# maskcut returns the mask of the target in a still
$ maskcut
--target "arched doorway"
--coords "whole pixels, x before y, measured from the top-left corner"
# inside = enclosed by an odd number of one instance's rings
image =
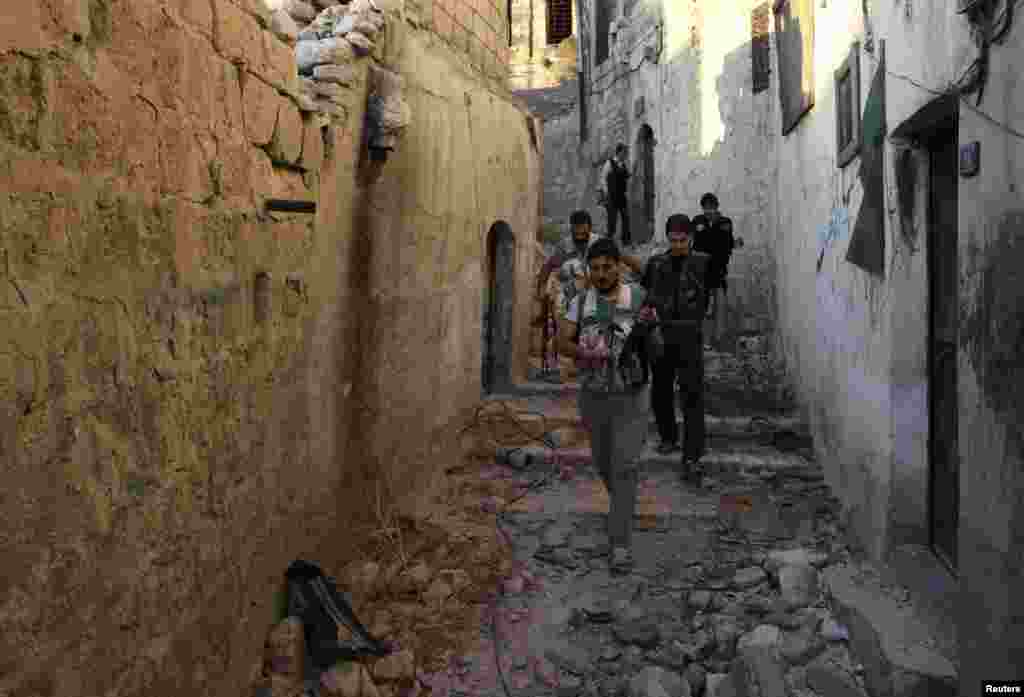
[[[638,132],[634,148],[635,155],[633,173],[631,180],[631,219],[634,223],[633,240],[642,244],[648,242],[653,238],[655,231],[655,183],[654,150],[655,142],[653,130],[648,124],[643,124]]]
[[[515,241],[511,227],[505,221],[497,221],[490,228],[486,240],[487,260],[487,275],[484,289],[482,347],[482,387],[485,394],[495,392],[511,386],[512,338],[514,297]]]

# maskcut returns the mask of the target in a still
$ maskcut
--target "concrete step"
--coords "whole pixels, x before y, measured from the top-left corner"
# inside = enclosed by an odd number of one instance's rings
[[[958,693],[957,670],[953,663],[942,651],[946,643],[936,636],[932,626],[922,615],[921,606],[909,600],[906,593],[883,582],[880,574],[870,573],[870,567],[855,565],[827,567],[823,573],[824,586],[833,613],[849,632],[851,651],[865,669],[865,682],[872,697],[955,697]]]
[[[792,476],[814,486],[823,482],[823,476],[817,464],[795,453],[785,453],[769,446],[754,446],[744,444],[738,447],[709,447],[700,462],[710,473],[719,472],[740,473],[753,479],[756,472],[770,472],[780,476]],[[592,465],[592,453],[588,446],[551,449],[540,446],[528,446],[517,448],[503,448],[495,455],[500,462],[507,462],[517,469],[544,468],[556,461],[562,464],[574,467],[588,467]],[[678,469],[681,458],[680,452],[664,455],[657,452],[655,442],[648,441],[640,457],[640,467],[646,471],[674,471]]]

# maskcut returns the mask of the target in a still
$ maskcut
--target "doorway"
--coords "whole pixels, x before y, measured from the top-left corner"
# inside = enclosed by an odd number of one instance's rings
[[[487,236],[486,247],[487,270],[483,307],[482,338],[482,388],[485,395],[511,387],[511,368],[514,295],[515,240],[510,226],[503,221],[498,221],[491,226]]]
[[[633,240],[641,244],[649,242],[655,234],[655,184],[654,151],[655,142],[653,129],[645,123],[639,130],[634,148],[635,156],[634,170],[631,179],[632,185],[631,198],[632,204],[631,219],[634,230],[632,236]]]
[[[928,288],[929,462],[929,529],[931,549],[955,572],[957,566],[957,545],[959,501],[958,400],[958,161],[958,125],[955,112],[934,126],[923,141],[929,156],[929,187],[927,258]]]

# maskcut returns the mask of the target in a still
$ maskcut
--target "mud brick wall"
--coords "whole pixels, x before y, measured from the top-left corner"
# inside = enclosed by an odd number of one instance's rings
[[[411,0],[405,4],[407,16],[415,19],[451,46],[454,51],[467,57],[471,64],[489,76],[499,78],[507,77],[510,54],[507,9],[505,0]]]
[[[536,229],[540,175],[537,125],[465,56],[483,56],[484,22],[497,37],[504,31],[485,6],[451,16],[472,17],[476,49],[437,41],[437,34],[409,23],[408,8],[391,7],[384,41],[352,65],[353,78],[323,101],[311,98],[298,76],[291,30],[257,0],[72,0],[5,7],[0,27],[0,501],[0,693],[12,697],[72,695],[235,695],[250,682],[272,613],[269,602],[291,558],[313,558],[334,572],[350,559],[352,521],[375,512],[374,491],[364,488],[368,467],[404,472],[412,457],[418,473],[444,468],[453,447],[422,436],[447,432],[478,397],[480,316],[488,228],[497,220],[507,220],[517,235],[515,345],[522,346],[517,375],[525,369],[532,231]],[[406,79],[414,124],[373,179],[363,179],[361,152],[370,62],[389,63]],[[269,213],[266,198],[315,200],[316,215]],[[412,289],[425,301],[403,305]],[[429,405],[429,419],[408,400]],[[398,432],[405,452],[391,452]],[[411,478],[402,494],[417,494]]]
[[[17,695],[234,695],[246,684],[270,615],[270,589],[291,557],[310,554],[328,562],[337,545],[317,546],[337,529],[341,448],[348,435],[341,387],[353,364],[344,336],[354,330],[344,291],[346,248],[338,220],[349,216],[344,174],[354,157],[351,134],[339,126],[329,128],[297,108],[295,59],[291,47],[269,32],[261,8],[222,0],[72,0],[5,4],[0,27],[0,487],[0,694]],[[265,197],[317,200],[316,216],[266,214]]]

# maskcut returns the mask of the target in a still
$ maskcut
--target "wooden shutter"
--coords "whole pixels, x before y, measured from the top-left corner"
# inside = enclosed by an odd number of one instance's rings
[[[767,2],[753,9],[751,17],[752,82],[752,91],[756,94],[769,88],[771,67],[770,63],[769,20],[770,10]]]
[[[779,92],[783,135],[788,134],[814,105],[814,0],[776,0],[774,8],[776,29],[776,38],[779,66]]]
[[[549,45],[557,44],[572,35],[572,0],[547,0],[546,6],[547,14],[547,41]]]
[[[611,5],[614,0],[595,0],[596,4],[596,17],[595,36],[596,40],[595,55],[595,65],[599,65],[605,61],[609,56],[610,52],[609,34],[611,22],[612,9]]]

